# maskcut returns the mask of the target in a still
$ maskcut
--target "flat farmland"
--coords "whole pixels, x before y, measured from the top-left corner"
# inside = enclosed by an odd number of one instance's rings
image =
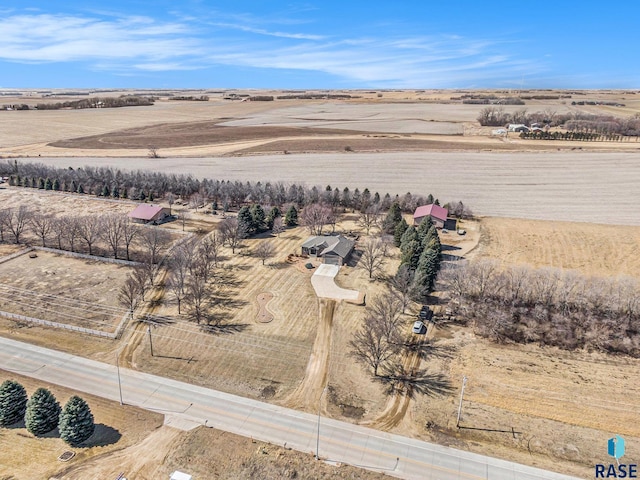
[[[640,275],[640,228],[632,226],[614,226],[584,223],[562,222],[563,223],[507,218],[483,218],[481,222],[481,243],[475,254],[482,257],[495,259],[505,264],[527,264],[537,268],[547,266],[565,269],[575,269],[586,275],[607,276],[625,275],[636,276]]]
[[[40,162],[61,167],[106,166],[125,169],[132,167],[169,173],[189,173],[198,177],[235,180],[297,182],[308,185],[357,188],[402,195],[407,192],[424,195],[431,193],[441,201],[462,200],[478,215],[615,224],[640,225],[637,207],[640,203],[640,150],[636,153],[602,153],[570,151],[566,152],[512,153],[480,152],[399,152],[365,154],[351,153],[292,155],[268,155],[248,157],[168,158],[98,158],[84,157],[40,158]]]
[[[113,332],[127,311],[117,303],[117,293],[130,271],[129,267],[115,265],[102,262],[78,259],[70,256],[38,251],[35,259],[26,254],[0,264],[0,310],[10,313],[108,332]]]

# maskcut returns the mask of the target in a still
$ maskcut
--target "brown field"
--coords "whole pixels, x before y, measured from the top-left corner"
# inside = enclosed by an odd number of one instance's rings
[[[26,254],[0,264],[0,310],[11,313],[108,332],[113,332],[127,311],[117,303],[117,293],[130,271],[129,267],[105,263],[100,261],[79,259],[70,256],[38,251],[35,259]]]
[[[628,275],[633,276],[640,276],[640,228],[628,226],[613,226],[583,223],[562,222],[562,223],[505,218],[483,218],[481,223],[482,233],[480,245],[476,255],[495,259],[506,264],[527,264],[535,267],[548,266],[566,269],[575,269],[587,275],[604,276]]]
[[[216,155],[235,153],[253,153],[248,148],[273,141],[288,142],[291,131],[325,131],[324,136],[333,131],[348,140],[350,131],[423,136],[434,141],[448,135],[447,141],[458,143],[465,149],[500,148],[505,142],[518,150],[561,149],[577,148],[574,142],[531,142],[510,139],[490,138],[492,127],[478,127],[476,118],[484,105],[467,105],[449,100],[468,91],[384,91],[381,98],[370,92],[347,92],[363,98],[347,100],[279,100],[272,102],[236,102],[222,100],[222,94],[199,93],[211,95],[209,102],[169,101],[166,92],[160,94],[160,98],[154,106],[108,109],[8,112],[0,111],[0,127],[4,156],[75,156],[79,155],[144,156],[150,146],[171,147],[161,151],[165,156]],[[567,112],[577,111],[625,116],[640,112],[640,99],[615,91],[597,91],[574,97],[579,100],[597,100],[623,102],[626,107],[596,106],[572,106],[569,100],[527,100],[525,106],[503,106],[506,112],[518,110]],[[428,150],[448,147],[427,142],[408,146],[398,140],[373,140],[377,147],[360,148],[366,151],[387,150],[401,151],[406,148]],[[630,150],[635,146],[624,143],[581,143],[578,148],[597,150]],[[22,103],[57,102],[62,98],[7,97],[2,98],[7,103]],[[317,151],[324,145],[318,143],[314,149],[302,149],[294,142],[280,150],[301,151]],[[334,151],[335,144],[324,144],[327,151]],[[160,132],[170,132],[174,138],[170,140]],[[219,127],[202,129],[208,122]],[[275,96],[282,92],[264,92]],[[258,151],[275,151],[268,147]],[[548,95],[561,92],[543,92]],[[465,142],[458,141],[462,134]],[[65,95],[64,100],[73,99]]]
[[[295,182],[311,185],[369,189],[374,192],[404,195],[407,191],[424,195],[431,193],[442,202],[461,200],[479,215],[521,218],[635,225],[640,225],[637,207],[640,202],[640,155],[636,153],[601,153],[571,151],[567,152],[510,153],[506,152],[425,152],[355,153],[270,155],[236,158],[229,157],[136,159],[128,158],[95,158],[83,157],[38,159],[48,164],[65,168],[92,165],[126,169],[132,167],[174,173],[190,173],[198,177],[246,181],[272,181]]]

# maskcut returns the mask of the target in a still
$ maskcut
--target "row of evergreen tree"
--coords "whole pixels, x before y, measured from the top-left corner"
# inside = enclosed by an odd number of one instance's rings
[[[29,399],[25,389],[18,381],[6,380],[0,387],[0,427],[7,427],[24,420],[26,429],[36,436],[41,436],[53,430],[57,427],[61,438],[70,445],[77,446],[89,438],[93,433],[95,428],[94,419],[88,404],[81,398],[73,395],[62,409],[52,392],[44,388],[38,388]]]
[[[395,201],[391,206],[382,226],[387,233],[393,234],[395,245],[399,247],[401,252],[401,261],[398,272],[407,271],[413,276],[414,291],[418,297],[423,295],[433,290],[438,273],[440,269],[442,247],[437,230],[430,217],[426,217],[418,226],[409,225],[403,217],[400,207]]]
[[[425,196],[408,193],[402,196],[393,196],[364,189],[334,188],[329,185],[323,188],[316,186],[310,187],[282,182],[250,182],[198,179],[191,176],[142,171],[127,171],[105,167],[61,168],[35,163],[27,163],[12,160],[0,164],[0,176],[7,176],[11,185],[57,191],[90,194],[105,197],[152,201],[156,198],[162,198],[171,193],[187,200],[198,193],[206,203],[215,203],[225,210],[253,203],[282,206],[294,203],[298,209],[310,204],[323,203],[329,206],[358,210],[364,210],[375,205],[381,210],[387,210],[395,200],[404,212],[413,212],[417,206],[437,202],[432,195]]]

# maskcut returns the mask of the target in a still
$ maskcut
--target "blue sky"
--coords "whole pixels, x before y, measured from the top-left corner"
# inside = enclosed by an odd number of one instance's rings
[[[485,2],[480,0],[416,1],[253,1],[167,0],[56,1],[5,0],[0,6],[0,88],[236,88],[325,89],[362,88],[640,88],[640,2],[632,1]]]

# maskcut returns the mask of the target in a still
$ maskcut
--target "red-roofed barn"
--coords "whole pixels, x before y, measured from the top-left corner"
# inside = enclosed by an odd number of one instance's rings
[[[149,224],[149,223],[156,224],[162,223],[166,218],[170,216],[170,212],[169,208],[165,208],[160,206],[147,204],[140,204],[132,211],[128,215],[134,222]]]
[[[448,213],[447,209],[435,204],[431,204],[429,205],[419,206],[415,211],[413,216],[415,225],[419,225],[425,217],[431,217],[434,224],[437,228],[443,228],[445,223],[447,219]]]

